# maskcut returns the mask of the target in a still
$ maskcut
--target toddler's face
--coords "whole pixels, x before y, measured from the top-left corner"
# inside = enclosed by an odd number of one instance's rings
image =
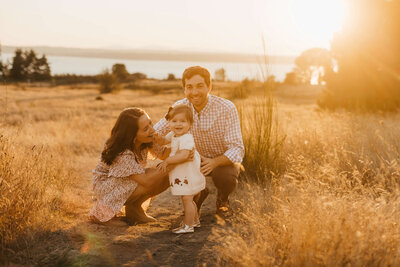
[[[190,126],[190,122],[187,119],[184,113],[179,113],[175,115],[169,122],[170,129],[174,132],[176,136],[180,136],[184,134],[188,133],[189,130],[191,125]]]

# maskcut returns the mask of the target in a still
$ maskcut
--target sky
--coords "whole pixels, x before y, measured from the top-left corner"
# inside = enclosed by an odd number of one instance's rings
[[[268,55],[298,55],[307,48],[318,47],[329,48],[333,33],[340,30],[343,13],[343,6],[341,0],[204,0],[200,1],[184,0],[106,0],[0,0],[0,41],[2,45],[23,46],[53,46],[91,48],[169,50],[178,51],[217,52],[256,54],[263,53],[263,37],[265,41],[265,48]]]

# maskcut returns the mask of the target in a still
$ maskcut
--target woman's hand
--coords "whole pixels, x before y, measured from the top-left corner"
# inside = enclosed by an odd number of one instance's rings
[[[153,141],[158,144],[160,145],[164,145],[168,144],[168,141],[162,136],[156,133],[153,136]]]
[[[165,161],[163,161],[163,162],[157,165],[157,168],[160,172],[165,173],[169,172],[169,168],[168,168],[169,166],[167,162]]]

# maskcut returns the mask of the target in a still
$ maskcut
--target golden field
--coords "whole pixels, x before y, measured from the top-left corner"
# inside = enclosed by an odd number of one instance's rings
[[[342,111],[330,112],[319,110],[315,103],[321,88],[310,86],[298,87],[279,87],[275,89],[273,105],[259,92],[252,92],[248,98],[234,100],[241,113],[243,134],[247,151],[245,165],[246,170],[239,187],[230,200],[235,215],[225,220],[218,218],[188,240],[196,244],[196,238],[201,238],[202,248],[191,249],[183,237],[178,246],[188,246],[186,257],[192,257],[191,265],[285,266],[343,266],[390,266],[399,265],[400,212],[399,187],[400,115],[395,113],[383,114],[355,114]],[[140,241],[151,233],[153,240],[177,240],[166,232],[170,222],[161,216],[159,225],[118,228],[91,228],[85,225],[77,235],[75,230],[78,225],[85,224],[86,216],[92,205],[91,176],[90,172],[95,166],[103,144],[121,110],[126,107],[137,106],[146,110],[156,123],[171,104],[183,96],[179,82],[148,81],[138,90],[123,90],[118,93],[103,95],[103,100],[96,100],[97,90],[95,85],[55,87],[24,85],[1,85],[0,110],[0,207],[1,261],[27,264],[51,264],[79,266],[92,265],[135,265],[140,262],[130,259],[115,259],[112,252],[124,247],[127,254],[134,253],[135,248],[127,249],[126,243],[146,247],[137,257],[146,258],[154,265],[179,263],[172,258],[156,256],[169,251],[151,251],[154,246]],[[229,98],[237,83],[215,83],[212,93]],[[254,183],[255,178],[245,176],[262,167],[268,167],[261,186]],[[180,213],[179,202],[171,202],[163,194],[165,213]],[[92,260],[97,254],[90,251],[104,252],[105,241],[115,242],[99,263]],[[212,222],[214,203],[210,200],[203,216]],[[95,234],[101,231],[114,231],[113,238]],[[102,240],[103,247],[99,246],[94,240]],[[259,152],[258,147],[271,148]],[[155,201],[149,212],[157,208]],[[91,235],[81,234],[85,228]],[[125,244],[120,243],[123,234]]]

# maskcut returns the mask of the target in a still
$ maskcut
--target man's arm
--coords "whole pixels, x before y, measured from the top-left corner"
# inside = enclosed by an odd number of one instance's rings
[[[168,123],[164,116],[160,121],[155,124],[154,127],[153,127],[157,134],[161,135],[162,136],[166,135],[169,131],[168,127]]]
[[[212,170],[219,166],[229,165],[233,163],[241,163],[243,159],[244,153],[244,146],[241,131],[239,117],[236,107],[232,104],[232,108],[228,111],[224,117],[225,123],[225,131],[224,142],[227,148],[227,149],[223,155],[216,157],[212,159],[208,158],[202,158],[201,170],[204,175],[207,175],[212,172]]]
[[[232,164],[232,162],[224,155],[223,155],[213,158],[208,158],[202,157],[201,162],[201,166],[200,170],[205,176],[211,173],[215,168],[219,166],[223,166]]]

